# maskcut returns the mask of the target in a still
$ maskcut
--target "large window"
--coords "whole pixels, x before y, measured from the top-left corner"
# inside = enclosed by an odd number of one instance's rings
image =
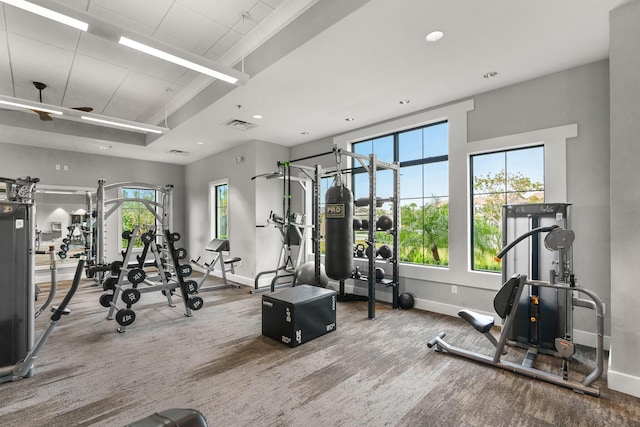
[[[146,231],[151,227],[156,227],[156,217],[142,201],[124,201],[121,207],[121,223],[123,231],[130,231],[138,224],[141,234]],[[151,202],[156,202],[156,191],[151,189],[129,188],[121,188],[121,194],[122,198],[131,199],[149,200]],[[142,247],[143,243],[139,238],[134,243],[134,247]],[[127,240],[122,239],[122,247],[126,248],[128,244]]]
[[[214,237],[220,239],[228,239],[228,184],[226,183],[214,185],[214,205],[213,209],[215,218],[214,219],[215,224],[214,231]]]
[[[400,161],[400,196],[401,216],[399,260],[410,263],[448,266],[449,213],[448,208],[449,183],[448,178],[448,122],[444,121],[415,129],[399,132],[365,141],[353,143],[352,148],[355,153],[366,155],[374,152],[379,160],[389,162]],[[376,175],[376,197],[387,198],[393,196],[393,171],[383,170]],[[355,167],[353,177],[354,199],[369,196],[369,175],[363,169]],[[391,235],[380,231],[376,236],[377,243],[391,243]],[[391,215],[392,206],[387,203],[378,209],[377,216],[384,214]],[[366,208],[357,208],[354,215],[359,218],[368,218]],[[367,237],[362,233],[356,233],[357,244]]]
[[[494,260],[495,255],[501,250],[502,244],[501,215],[504,204],[539,203],[544,202],[544,147],[538,146],[528,148],[473,155],[470,162],[472,179],[471,188],[473,212],[472,223],[472,266],[474,270],[500,271],[500,264]]]

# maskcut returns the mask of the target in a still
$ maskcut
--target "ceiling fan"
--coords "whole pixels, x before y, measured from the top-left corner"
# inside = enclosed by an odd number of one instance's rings
[[[51,113],[35,109],[31,110],[39,115],[40,120],[45,121],[52,121]],[[44,83],[40,82],[32,82],[35,87],[39,92],[39,100],[42,104],[42,91],[48,86]],[[93,111],[93,107],[74,107],[71,109],[87,112]]]

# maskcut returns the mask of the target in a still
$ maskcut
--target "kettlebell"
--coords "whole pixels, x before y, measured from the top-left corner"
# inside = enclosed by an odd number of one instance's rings
[[[361,277],[360,266],[356,266],[355,269],[352,274],[352,277],[356,279],[360,279]]]
[[[365,255],[365,248],[363,244],[360,243],[356,245],[356,257],[361,258],[363,258]]]

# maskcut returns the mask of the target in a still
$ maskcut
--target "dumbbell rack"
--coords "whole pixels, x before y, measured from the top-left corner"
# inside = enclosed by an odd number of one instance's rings
[[[131,307],[140,301],[141,294],[160,291],[166,295],[169,306],[174,307],[172,296],[175,288],[180,287],[182,294],[182,298],[185,303],[185,314],[188,318],[192,316],[191,310],[198,310],[203,306],[203,300],[199,297],[190,297],[189,294],[195,293],[197,289],[196,281],[184,281],[184,278],[189,276],[192,270],[189,264],[180,265],[179,260],[186,258],[186,250],[181,248],[175,249],[173,243],[181,238],[179,234],[166,231],[167,245],[172,256],[178,282],[172,281],[172,275],[165,265],[160,249],[156,243],[154,233],[150,232],[139,235],[139,226],[135,226],[131,232],[127,233],[128,243],[122,265],[119,269],[117,282],[113,287],[113,294],[103,294],[100,298],[101,305],[109,308],[107,319],[114,320],[120,325],[117,332],[124,333],[127,327],[135,321],[136,316]],[[148,279],[146,273],[143,269],[144,259],[138,259],[138,267],[129,268],[133,253],[134,242],[139,236],[145,245],[145,249],[150,248],[155,260],[155,265],[158,270],[159,284]],[[120,297],[125,304],[127,308],[118,308],[117,304]],[[137,288],[142,283],[149,287]]]

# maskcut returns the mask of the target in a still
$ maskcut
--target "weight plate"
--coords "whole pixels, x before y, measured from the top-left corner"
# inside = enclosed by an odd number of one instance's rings
[[[175,250],[175,255],[177,259],[182,260],[187,258],[187,250],[184,248],[179,248]]]
[[[104,294],[100,296],[99,300],[100,304],[104,307],[109,307],[111,302],[113,298],[113,295],[111,294]]]
[[[111,276],[106,279],[103,283],[103,290],[107,291],[108,290],[114,290],[115,286],[118,282],[118,278],[116,277]]]
[[[198,286],[196,281],[192,280],[189,280],[184,283],[184,285],[186,293],[190,294],[194,294],[197,293]]]
[[[138,302],[139,301],[141,296],[140,291],[134,288],[124,290],[121,297],[124,303],[128,306],[132,305]]]
[[[60,251],[59,253],[58,251],[58,256],[62,259],[66,259],[67,257],[67,256],[66,252]]]
[[[191,265],[187,264],[184,264],[179,266],[178,273],[180,276],[180,277],[184,278],[189,277],[192,273],[193,270],[192,269]]]
[[[127,326],[132,324],[135,320],[136,315],[134,311],[130,309],[121,309],[115,314],[115,319],[119,325],[123,326]]]
[[[172,242],[176,242],[180,240],[181,236],[179,233],[175,232],[170,234],[170,239]]]
[[[196,311],[202,308],[203,304],[203,299],[200,297],[195,296],[197,297],[193,297],[189,298],[188,303],[189,308]]]
[[[135,285],[141,283],[146,279],[146,275],[145,271],[140,268],[134,268],[128,272],[127,277],[130,282]]]
[[[111,273],[115,276],[119,275],[121,267],[122,267],[123,263],[122,261],[115,261],[110,264]]]

